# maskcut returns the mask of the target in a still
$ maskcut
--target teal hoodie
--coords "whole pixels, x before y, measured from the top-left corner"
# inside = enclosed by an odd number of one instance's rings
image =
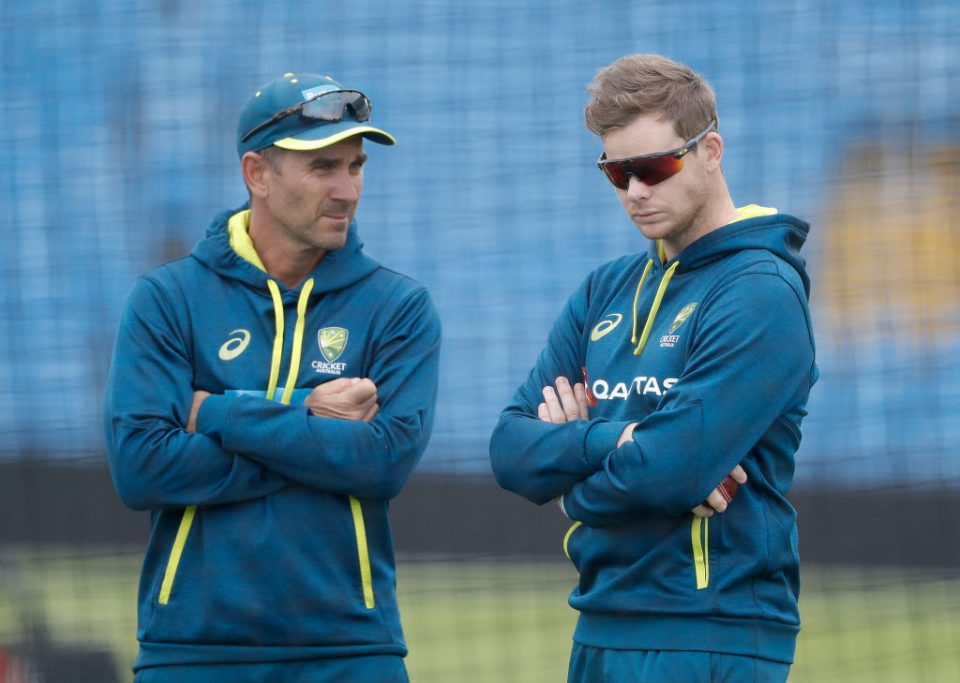
[[[306,280],[291,291],[265,273],[246,233],[245,210],[223,212],[190,255],[145,274],[135,285],[121,321],[106,393],[106,436],[112,477],[122,501],[134,509],[151,509],[151,532],[139,589],[139,655],[134,669],[160,665],[298,661],[326,657],[406,653],[395,599],[395,567],[387,509],[420,458],[432,429],[441,328],[426,288],[365,256],[353,224],[344,247],[328,254]],[[370,423],[312,416],[302,402],[314,386],[337,377],[369,377],[377,386],[380,411]],[[211,392],[198,413],[196,434],[184,431],[195,389]]]
[[[799,623],[797,604],[799,585],[796,514],[785,495],[792,482],[808,394],[817,377],[812,328],[808,308],[809,282],[800,253],[809,225],[793,217],[748,207],[747,217],[709,233],[665,263],[655,244],[649,253],[629,255],[602,266],[588,276],[559,316],[539,360],[500,418],[490,441],[492,467],[499,484],[539,504],[561,497],[562,510],[574,521],[562,544],[581,575],[569,603],[581,613],[574,637],[578,643],[605,648],[714,651],[791,662]],[[536,419],[542,389],[563,375],[573,383],[587,379],[590,419],[554,425]],[[702,520],[690,512],[739,463],[750,477],[726,512]],[[618,436],[629,422],[639,423],[631,441],[616,449]]]

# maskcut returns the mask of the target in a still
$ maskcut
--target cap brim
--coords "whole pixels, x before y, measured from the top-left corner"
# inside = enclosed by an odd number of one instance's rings
[[[386,145],[393,145],[396,141],[388,132],[368,125],[358,124],[352,121],[334,124],[333,128],[340,128],[331,133],[331,125],[317,126],[310,130],[275,141],[273,145],[287,150],[303,151],[320,149],[357,135],[361,135],[375,143]]]

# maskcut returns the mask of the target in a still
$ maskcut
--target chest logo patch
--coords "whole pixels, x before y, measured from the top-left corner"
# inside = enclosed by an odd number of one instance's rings
[[[608,315],[592,329],[590,337],[591,341],[597,341],[615,329],[619,324],[623,318],[622,314],[617,313]]]
[[[251,337],[250,331],[243,329],[237,329],[229,332],[230,338],[220,348],[218,354],[219,358],[224,361],[230,361],[241,355],[246,349],[249,344]]]
[[[669,330],[669,334],[673,334],[685,322],[698,306],[698,303],[689,303],[681,309],[681,310],[677,315],[670,326]]]
[[[347,329],[339,327],[327,327],[318,331],[318,342],[321,353],[328,363],[336,361],[342,354],[346,346],[349,334]]]

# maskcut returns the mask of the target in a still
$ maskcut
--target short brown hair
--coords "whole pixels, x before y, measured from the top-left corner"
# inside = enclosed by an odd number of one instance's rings
[[[638,116],[648,113],[659,113],[672,122],[678,135],[686,139],[691,138],[708,126],[712,120],[717,120],[715,92],[705,80],[685,65],[660,55],[638,54],[622,57],[598,72],[588,89],[591,98],[584,110],[586,128],[601,137],[611,130],[628,125]]]

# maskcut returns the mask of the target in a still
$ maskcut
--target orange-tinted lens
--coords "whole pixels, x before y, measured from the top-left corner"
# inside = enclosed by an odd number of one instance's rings
[[[634,176],[641,182],[649,186],[657,184],[678,173],[683,167],[683,159],[670,154],[666,155],[619,161],[606,161],[602,163],[602,167],[610,182],[623,191],[629,188],[629,176]]]

